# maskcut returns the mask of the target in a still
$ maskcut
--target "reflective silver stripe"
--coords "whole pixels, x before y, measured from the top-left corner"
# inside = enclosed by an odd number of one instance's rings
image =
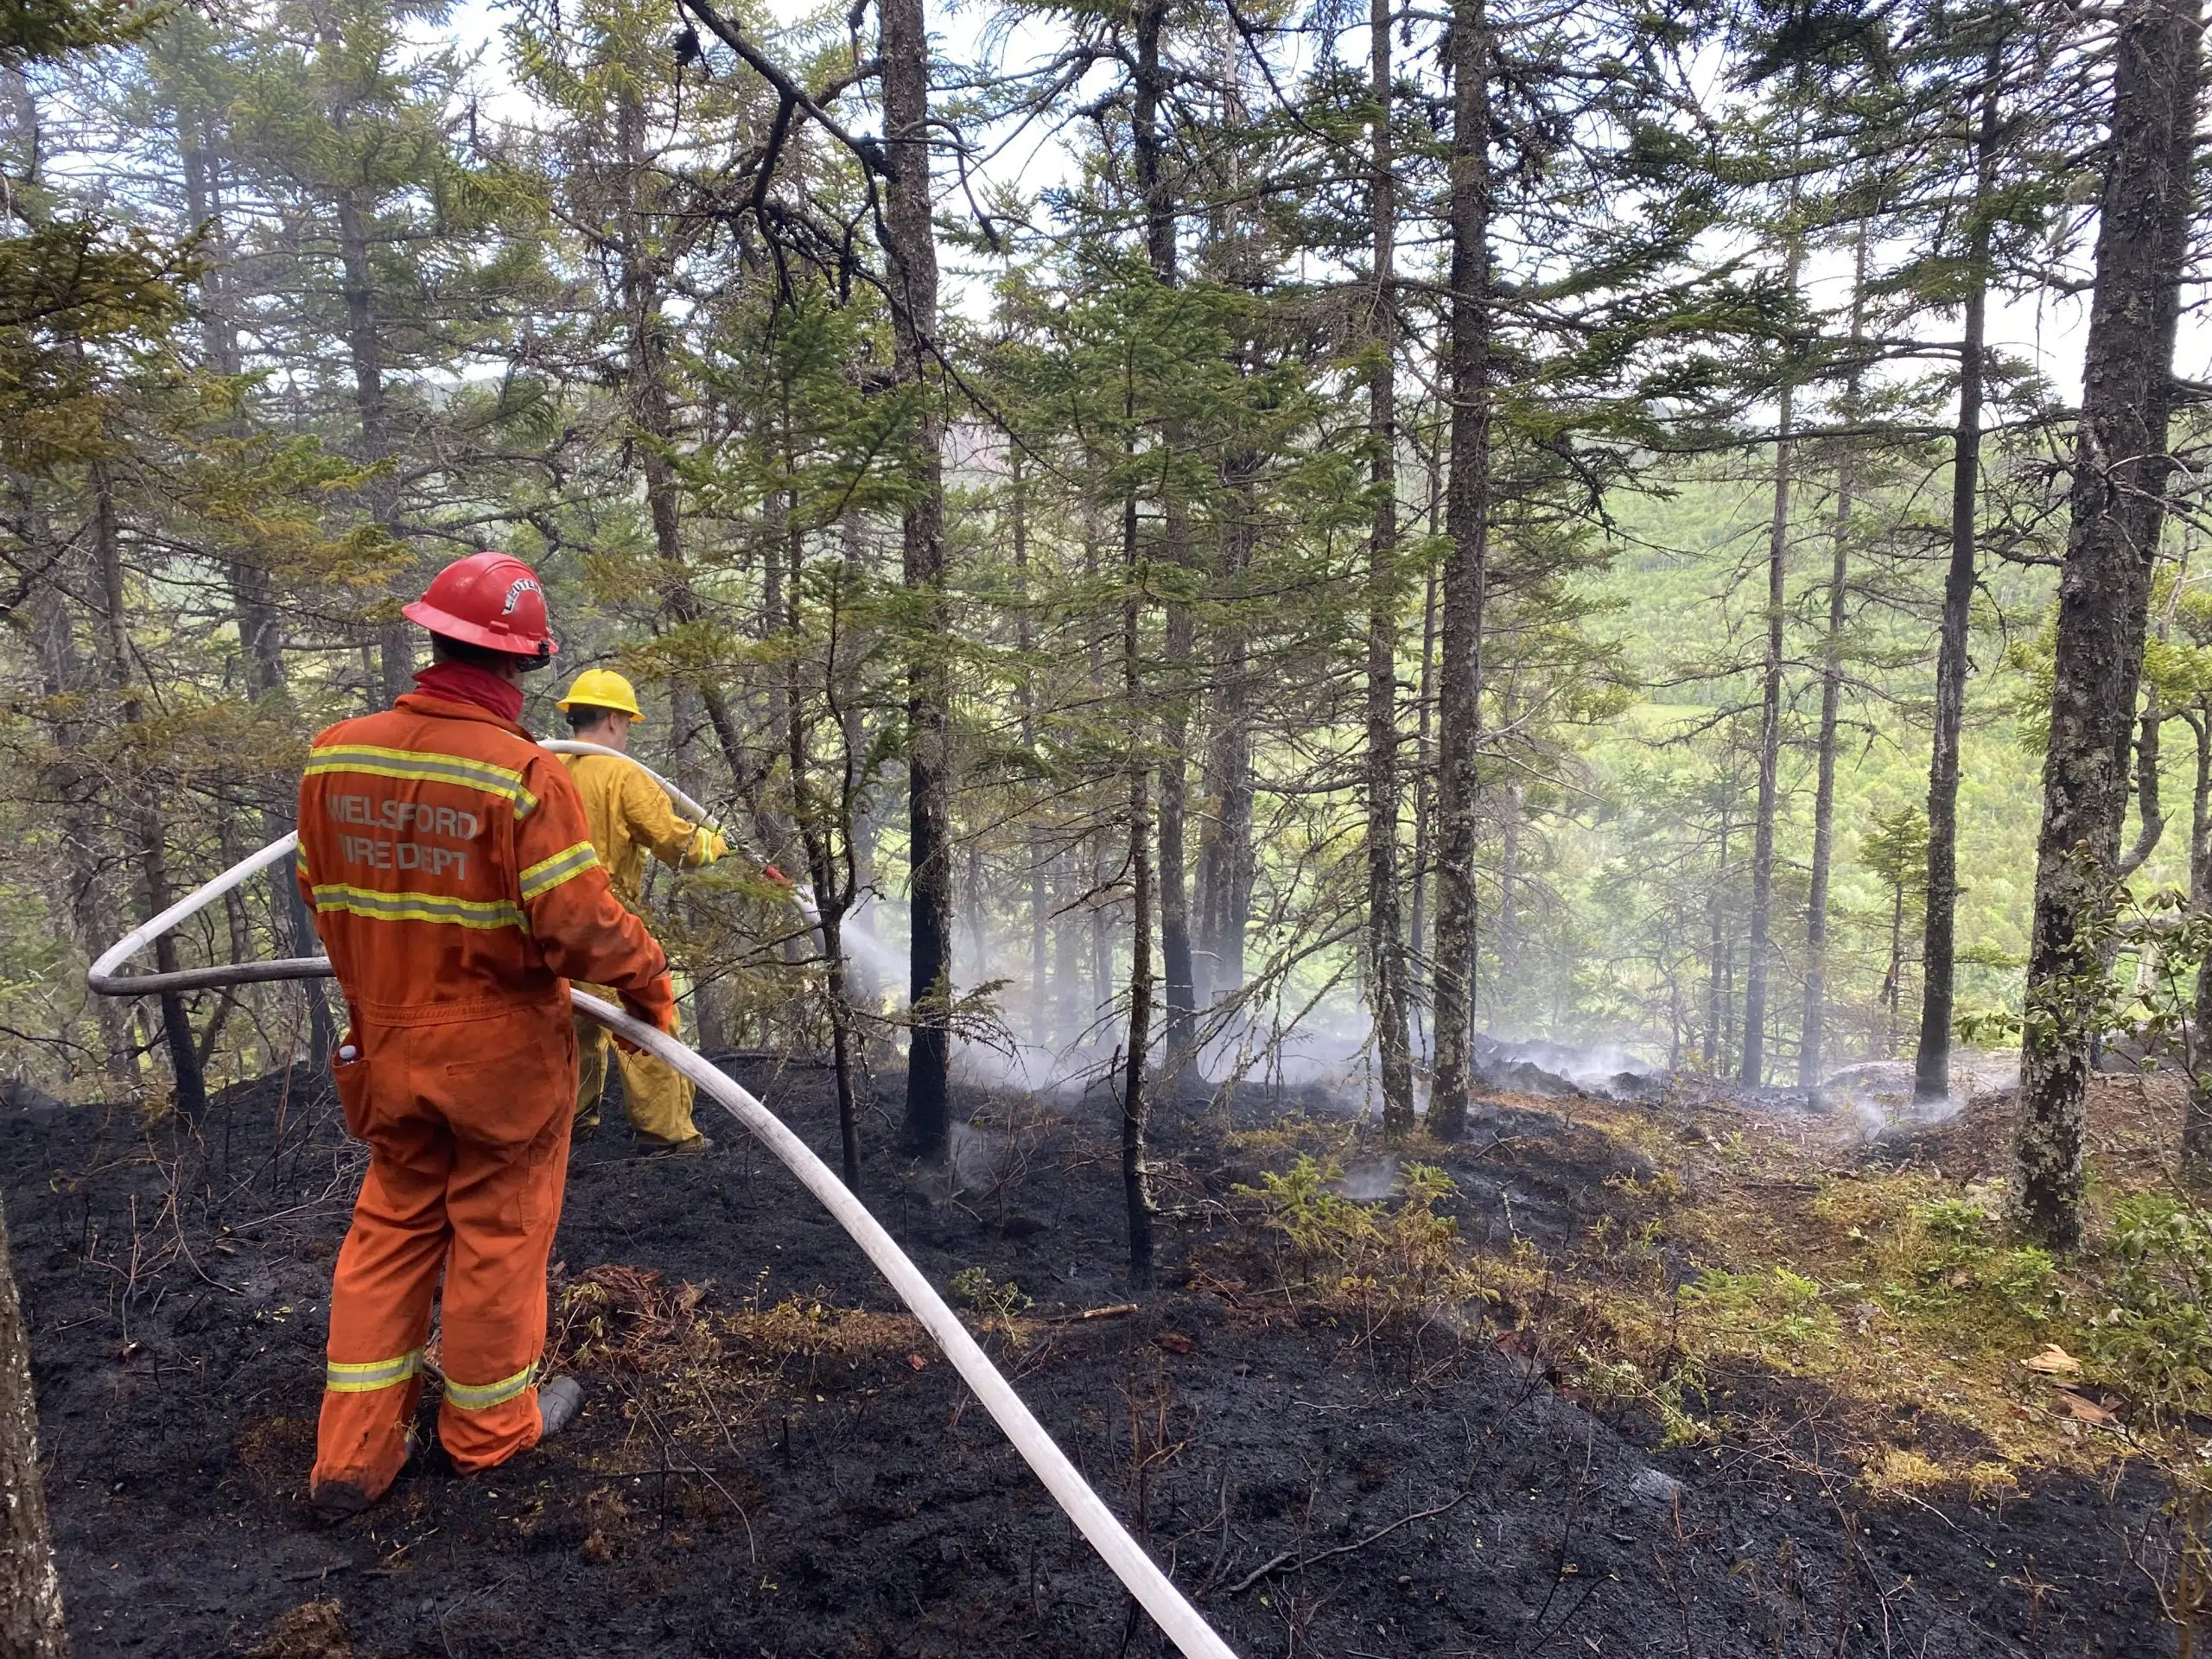
[[[511,1376],[489,1384],[473,1385],[456,1382],[448,1375],[444,1389],[445,1402],[457,1409],[470,1411],[486,1410],[505,1403],[520,1395],[531,1384],[536,1368],[535,1361]]]
[[[586,840],[522,870],[518,882],[521,896],[527,901],[597,865],[600,861],[593,844]]]
[[[444,895],[410,892],[385,893],[341,884],[316,884],[313,890],[318,912],[345,912],[373,919],[443,923],[480,929],[514,927],[527,932],[527,919],[518,906],[506,900],[471,900]]]
[[[372,1391],[404,1383],[417,1374],[423,1351],[421,1347],[394,1358],[362,1363],[326,1362],[326,1389],[332,1392],[347,1393]]]

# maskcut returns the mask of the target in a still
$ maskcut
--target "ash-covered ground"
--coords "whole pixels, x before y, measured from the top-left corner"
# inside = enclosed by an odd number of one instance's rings
[[[224,1094],[195,1133],[102,1109],[38,1106],[0,1116],[16,1268],[30,1311],[50,1492],[73,1633],[81,1656],[809,1656],[1143,1655],[1166,1649],[836,1227],[730,1124],[709,1160],[642,1159],[614,1123],[577,1153],[558,1248],[567,1310],[558,1338],[592,1391],[576,1430],[487,1478],[457,1478],[434,1452],[371,1515],[326,1532],[298,1510],[312,1446],[329,1269],[360,1166],[324,1090],[302,1070]],[[957,1194],[912,1179],[890,1145],[898,1079],[868,1123],[866,1198],[937,1284],[978,1267],[1009,1295],[986,1341],[1059,1442],[1241,1655],[1253,1656],[2157,1655],[2174,1647],[2140,1556],[2159,1498],[2148,1478],[2054,1477],[1999,1499],[1872,1497],[1825,1437],[1818,1389],[1746,1366],[1706,1382],[1759,1433],[1663,1452],[1655,1423],[1562,1390],[1542,1326],[1558,1310],[1475,1301],[1368,1330],[1274,1282],[1241,1189],[1292,1155],[1261,1128],[1297,1102],[1248,1093],[1233,1111],[1165,1112],[1157,1125],[1162,1286],[1134,1314],[1075,1317],[1124,1301],[1120,1183],[1109,1106],[971,1096]],[[1560,1248],[1604,1220],[1651,1166],[1618,1136],[1536,1103],[1492,1108],[1442,1162],[1464,1236],[1492,1249]],[[826,1074],[753,1059],[732,1069],[835,1160]],[[1394,1166],[1378,1151],[1347,1164],[1354,1197],[1388,1190]]]

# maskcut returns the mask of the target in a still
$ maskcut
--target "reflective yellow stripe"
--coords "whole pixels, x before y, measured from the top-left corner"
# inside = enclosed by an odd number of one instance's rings
[[[524,869],[519,877],[519,890],[524,900],[531,899],[600,863],[593,843],[585,840]]]
[[[483,929],[513,927],[528,931],[527,920],[519,907],[506,900],[471,900],[444,895],[410,892],[386,893],[340,884],[316,884],[313,888],[317,912],[345,912],[373,919],[418,921]]]
[[[364,1363],[326,1362],[326,1387],[328,1391],[347,1393],[372,1391],[404,1383],[418,1372],[423,1349],[419,1348],[395,1358]]]
[[[514,803],[518,817],[524,817],[537,805],[537,798],[523,785],[521,772],[488,763],[447,754],[354,745],[343,745],[312,751],[306,776],[345,772],[453,784],[479,789]]]
[[[489,1384],[475,1385],[459,1383],[448,1376],[444,1385],[445,1402],[459,1410],[477,1411],[489,1409],[519,1396],[531,1384],[536,1368],[535,1361],[511,1376]]]

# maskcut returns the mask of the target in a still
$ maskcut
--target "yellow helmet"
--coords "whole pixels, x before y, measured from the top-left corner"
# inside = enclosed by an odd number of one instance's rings
[[[595,668],[581,672],[556,706],[565,712],[576,706],[604,709],[626,714],[635,719],[643,719],[632,684],[622,675],[609,670]]]

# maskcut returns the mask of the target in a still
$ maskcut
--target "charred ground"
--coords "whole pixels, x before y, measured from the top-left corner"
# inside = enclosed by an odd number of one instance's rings
[[[1810,1181],[1744,1148],[1804,1143],[1804,1127],[1726,1103],[1500,1102],[1463,1146],[1425,1152],[1456,1184],[1441,1205],[1492,1275],[1483,1294],[1393,1302],[1372,1286],[1325,1282],[1262,1221],[1249,1187],[1313,1151],[1344,1171],[1331,1190],[1380,1198],[1401,1171],[1317,1097],[1283,1126],[1287,1101],[1249,1094],[1237,1110],[1168,1113],[1158,1125],[1164,1287],[1135,1313],[1077,1318],[1125,1301],[1109,1108],[971,1096],[955,1194],[910,1180],[872,1119],[867,1198],[937,1283],[959,1281],[991,1348],[1061,1444],[1243,1655],[2148,1655],[2173,1649],[2156,1588],[2161,1488],[2016,1399],[1999,1402],[2058,1448],[2047,1461],[1998,1445],[1916,1383],[1853,1395],[1833,1367],[1771,1357],[1760,1333],[1675,1372],[1656,1350],[1617,1387],[1627,1293],[1659,1319],[1720,1245],[1709,1214],[1670,1211],[1669,1193],[1728,1188],[1760,1224],[1783,1225]],[[644,1160],[613,1127],[578,1150],[560,1237],[556,1344],[593,1390],[576,1431],[486,1478],[459,1479],[432,1452],[370,1516],[321,1532],[298,1513],[317,1403],[328,1274],[361,1160],[304,1070],[222,1095],[195,1132],[119,1110],[34,1105],[0,1117],[16,1265],[30,1312],[54,1524],[80,1654],[939,1656],[1155,1654],[1164,1647],[833,1224],[733,1128],[707,1160]],[[823,1073],[740,1058],[730,1068],[826,1152],[835,1144]],[[1847,1166],[1941,1161],[1926,1148],[1830,1154]],[[1865,1318],[1834,1340],[1874,1344]]]

